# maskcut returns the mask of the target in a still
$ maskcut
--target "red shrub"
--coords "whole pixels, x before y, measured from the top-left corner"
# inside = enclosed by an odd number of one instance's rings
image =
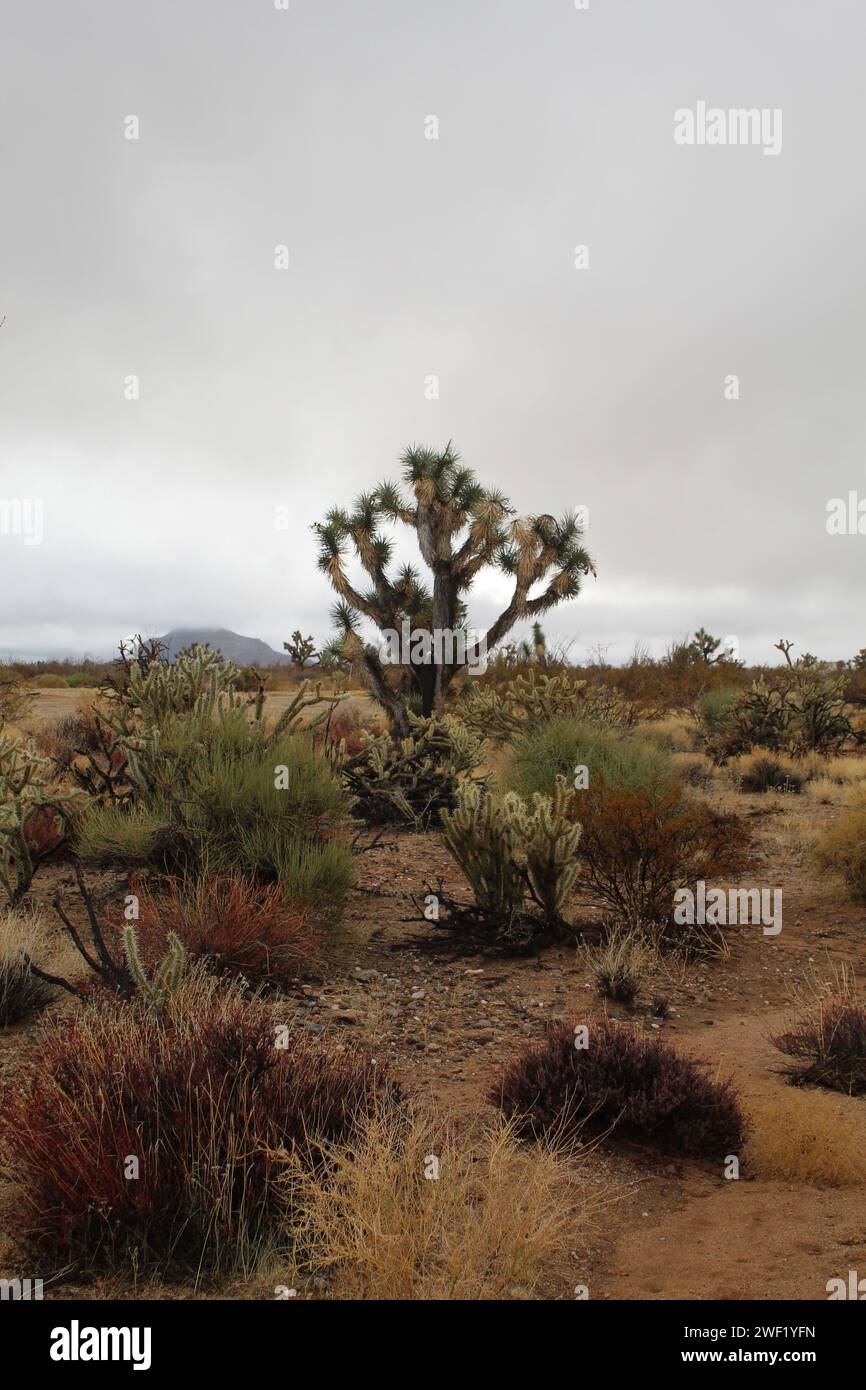
[[[263,1241],[280,1235],[286,1215],[281,1199],[279,1150],[295,1150],[304,1165],[321,1163],[321,1144],[347,1140],[359,1118],[377,1104],[397,1101],[399,1092],[380,1067],[358,1055],[317,1050],[296,1034],[281,1048],[273,1014],[261,1001],[246,999],[238,989],[201,981],[176,999],[162,1020],[138,1006],[90,1005],[44,1032],[20,1079],[6,1090],[0,1125],[8,1175],[18,1184],[14,1207],[15,1235],[28,1252],[63,1265],[112,1262],[133,1255],[142,1263],[202,1270],[246,1268]]]
[[[147,965],[154,965],[165,954],[168,933],[175,932],[192,958],[209,957],[213,968],[220,973],[242,975],[254,983],[280,982],[310,963],[322,939],[303,912],[290,899],[285,888],[278,884],[263,884],[237,874],[210,875],[193,880],[171,879],[158,896],[144,896],[140,907],[139,936],[143,956]]]
[[[614,1128],[628,1137],[643,1139],[663,1149],[718,1159],[738,1152],[743,1140],[744,1122],[732,1084],[714,1082],[705,1075],[702,1064],[682,1054],[658,1038],[642,1036],[629,1026],[615,1026],[605,1017],[590,1023],[588,1047],[578,1049],[574,1029],[563,1023],[552,1025],[541,1043],[529,1047],[506,1071],[500,1084],[487,1098],[528,1133],[577,1133],[585,1123],[602,1132]]]

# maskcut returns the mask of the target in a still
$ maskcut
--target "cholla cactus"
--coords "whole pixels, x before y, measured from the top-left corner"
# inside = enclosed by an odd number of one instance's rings
[[[799,757],[811,752],[826,755],[839,752],[847,742],[858,744],[863,742],[863,735],[854,728],[847,715],[843,681],[813,668],[792,666],[772,685],[762,676],[728,706],[718,722],[718,729],[708,737],[707,748],[717,763],[758,747]]]
[[[156,1014],[162,1013],[171,994],[177,990],[186,968],[187,960],[183,945],[175,933],[169,933],[167,938],[168,950],[151,978],[147,973],[141,958],[136,930],[132,922],[124,926],[123,942],[126,965],[136,993]]]
[[[448,716],[441,720],[425,719],[409,715],[411,734],[402,740],[393,740],[388,734],[364,736],[364,745],[359,753],[342,761],[341,771],[345,785],[355,799],[355,811],[371,823],[405,822],[416,828],[426,828],[436,812],[453,807],[460,786],[481,762],[483,743],[457,720]]]
[[[29,888],[39,860],[28,842],[26,830],[28,818],[41,807],[52,813],[64,831],[71,822],[77,804],[84,799],[82,793],[72,790],[63,792],[52,789],[49,784],[52,772],[51,760],[37,755],[33,749],[19,740],[6,736],[0,736],[0,878],[11,905],[19,904]]]
[[[555,923],[561,922],[564,907],[578,872],[577,849],[581,833],[581,826],[569,817],[572,795],[563,778],[557,778],[552,796],[533,794],[531,814],[524,821],[526,867],[530,888],[548,920]]]
[[[538,723],[561,717],[592,720],[614,727],[621,727],[634,721],[628,709],[618,697],[603,688],[590,688],[584,680],[572,680],[565,674],[548,675],[532,669],[527,675],[521,675],[509,682],[501,694],[489,688],[475,686],[470,689],[460,709],[461,718],[470,730],[500,742],[511,741]]]
[[[460,788],[456,810],[442,814],[444,843],[467,876],[474,893],[477,907],[483,918],[496,925],[500,936],[512,935],[519,920],[526,927],[524,904],[527,893],[542,911],[545,925],[560,929],[565,925],[562,912],[578,872],[577,848],[582,830],[569,816],[571,795],[562,779],[558,779],[552,798],[535,793],[529,806],[515,793],[487,797],[476,783]]]
[[[478,908],[485,917],[498,923],[501,935],[509,932],[522,907],[526,889],[523,867],[523,854],[525,839],[525,807],[520,797],[508,792],[502,797],[484,796],[479,785],[469,784],[459,789],[457,807],[451,812],[442,812],[444,842],[470,882]]]

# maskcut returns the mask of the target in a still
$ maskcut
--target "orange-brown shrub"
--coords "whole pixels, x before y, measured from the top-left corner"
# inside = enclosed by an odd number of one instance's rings
[[[700,801],[687,799],[680,784],[657,779],[642,788],[596,786],[575,811],[583,827],[579,848],[588,885],[630,925],[664,924],[668,933],[681,931],[673,925],[674,895],[680,889],[694,886],[697,881],[738,874],[746,863],[750,835],[745,821],[737,815],[720,813]]]

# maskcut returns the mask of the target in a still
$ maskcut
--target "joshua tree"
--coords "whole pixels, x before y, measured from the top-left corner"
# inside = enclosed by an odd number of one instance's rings
[[[511,600],[486,633],[486,651],[493,651],[518,620],[536,617],[578,594],[582,577],[595,569],[583,545],[580,523],[571,513],[558,520],[546,513],[520,519],[501,492],[484,488],[460,461],[450,442],[442,452],[413,446],[403,454],[403,480],[412,491],[408,501],[396,483],[386,482],[358,498],[350,512],[336,507],[315,528],[320,544],[319,564],[340,597],[332,613],[341,634],[343,655],[364,673],[375,697],[388,715],[393,735],[405,737],[410,730],[405,696],[389,685],[379,651],[361,641],[357,626],[364,616],[383,633],[400,632],[407,620],[414,635],[427,634],[426,639],[401,654],[401,662],[421,700],[422,715],[440,712],[449,686],[464,663],[472,667],[484,653],[484,638],[467,640],[464,661],[453,660],[454,653],[436,645],[433,635],[465,631],[465,598],[480,570],[493,565],[514,579]],[[421,557],[433,577],[429,589],[411,564],[388,574],[394,544],[380,529],[383,523],[401,522],[415,531]],[[349,547],[363,569],[369,585],[362,591],[353,584],[344,565]]]
[[[724,659],[724,653],[716,655],[722,640],[715,638],[701,627],[695,634],[690,645],[690,649],[694,654],[697,660],[702,661],[708,665]]]
[[[300,629],[296,629],[290,640],[283,643],[284,648],[301,669],[312,659],[316,652],[316,645],[312,636],[303,637]]]

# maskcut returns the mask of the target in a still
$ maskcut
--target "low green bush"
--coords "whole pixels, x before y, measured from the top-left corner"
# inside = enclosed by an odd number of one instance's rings
[[[593,723],[566,718],[556,718],[532,728],[509,749],[500,780],[502,787],[523,797],[551,791],[559,775],[571,786],[575,785],[576,767],[587,767],[589,788],[602,779],[608,786],[621,786],[637,791],[660,780],[673,782],[675,778],[669,756],[656,746],[634,735],[618,733]]]

